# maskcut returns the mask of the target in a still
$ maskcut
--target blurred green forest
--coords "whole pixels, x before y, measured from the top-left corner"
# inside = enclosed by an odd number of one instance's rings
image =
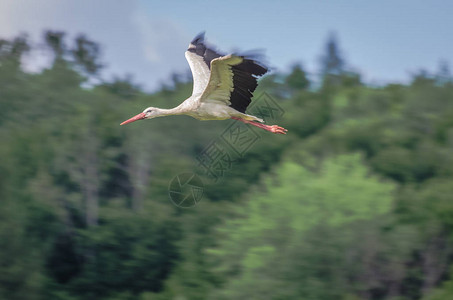
[[[186,76],[175,76],[157,92],[147,93],[129,77],[120,77],[104,82],[99,75],[103,68],[100,46],[83,35],[69,41],[63,32],[47,31],[42,41],[47,55],[52,58],[50,66],[37,73],[24,72],[23,59],[34,48],[25,35],[0,42],[0,299],[16,300],[39,299],[73,300],[80,299],[138,300],[191,299],[309,299],[315,300],[404,299],[440,300],[453,299],[453,84],[447,64],[443,63],[435,75],[422,70],[413,76],[410,84],[365,85],[340,54],[338,40],[328,39],[320,64],[321,73],[315,80],[298,64],[287,74],[274,73],[263,78],[255,96],[266,91],[286,113],[277,123],[290,131],[286,136],[260,132],[261,138],[225,175],[219,183],[206,186],[203,200],[191,209],[180,209],[169,201],[168,184],[180,172],[197,169],[199,153],[221,134],[230,121],[201,122],[184,116],[161,118],[119,127],[120,122],[150,106],[169,108],[175,106],[191,94],[192,85]]]

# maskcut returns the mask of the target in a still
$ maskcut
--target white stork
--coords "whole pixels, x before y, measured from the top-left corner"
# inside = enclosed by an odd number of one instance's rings
[[[148,107],[141,113],[121,123],[123,125],[139,120],[171,115],[188,115],[199,120],[217,120],[234,119],[263,129],[278,134],[286,134],[286,129],[276,125],[264,125],[262,119],[245,113],[246,109],[251,102],[252,94],[258,85],[257,78],[263,75],[269,70],[249,56],[229,55],[222,55],[204,45],[204,32],[193,39],[185,53],[186,58],[190,66],[193,78],[193,90],[192,95],[178,106],[171,109],[164,109],[152,107]]]

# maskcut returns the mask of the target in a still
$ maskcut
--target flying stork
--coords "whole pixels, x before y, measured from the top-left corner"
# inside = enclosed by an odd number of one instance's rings
[[[250,56],[242,56],[233,54],[223,55],[206,46],[204,42],[204,32],[195,37],[184,54],[191,69],[193,80],[193,94],[178,106],[171,109],[164,109],[152,107],[148,107],[141,113],[121,123],[123,125],[139,120],[172,115],[188,115],[199,120],[217,120],[234,119],[263,129],[276,134],[286,134],[287,130],[277,125],[266,125],[262,119],[245,113],[248,106],[251,102],[252,94],[258,85],[257,79],[269,70]]]

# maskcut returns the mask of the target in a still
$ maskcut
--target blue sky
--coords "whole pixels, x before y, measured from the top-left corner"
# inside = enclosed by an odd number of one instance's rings
[[[36,42],[44,28],[66,30],[70,37],[82,31],[103,45],[103,58],[107,65],[105,76],[132,74],[135,80],[151,90],[167,80],[171,72],[184,72],[188,68],[183,53],[192,37],[201,31],[206,31],[207,40],[223,51],[258,49],[266,49],[267,60],[274,69],[284,71],[294,62],[301,62],[309,72],[315,73],[329,32],[336,32],[343,54],[350,66],[363,74],[366,81],[372,83],[407,82],[411,74],[422,68],[435,73],[441,59],[453,64],[453,1],[420,1],[416,0],[370,1],[349,0],[337,1],[202,1],[198,0],[184,1],[106,0],[0,0],[0,37],[10,37],[20,32],[28,32]],[[30,60],[31,69],[45,65],[46,57]]]

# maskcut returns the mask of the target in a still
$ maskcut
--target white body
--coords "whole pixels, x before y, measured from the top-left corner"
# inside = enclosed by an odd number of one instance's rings
[[[229,119],[232,117],[239,117],[248,120],[253,120],[263,122],[263,120],[254,116],[242,113],[226,105],[222,102],[215,100],[208,99],[204,101],[200,101],[199,99],[193,99],[190,97],[179,106],[176,108],[180,108],[180,114],[187,115],[199,120],[222,120]]]

